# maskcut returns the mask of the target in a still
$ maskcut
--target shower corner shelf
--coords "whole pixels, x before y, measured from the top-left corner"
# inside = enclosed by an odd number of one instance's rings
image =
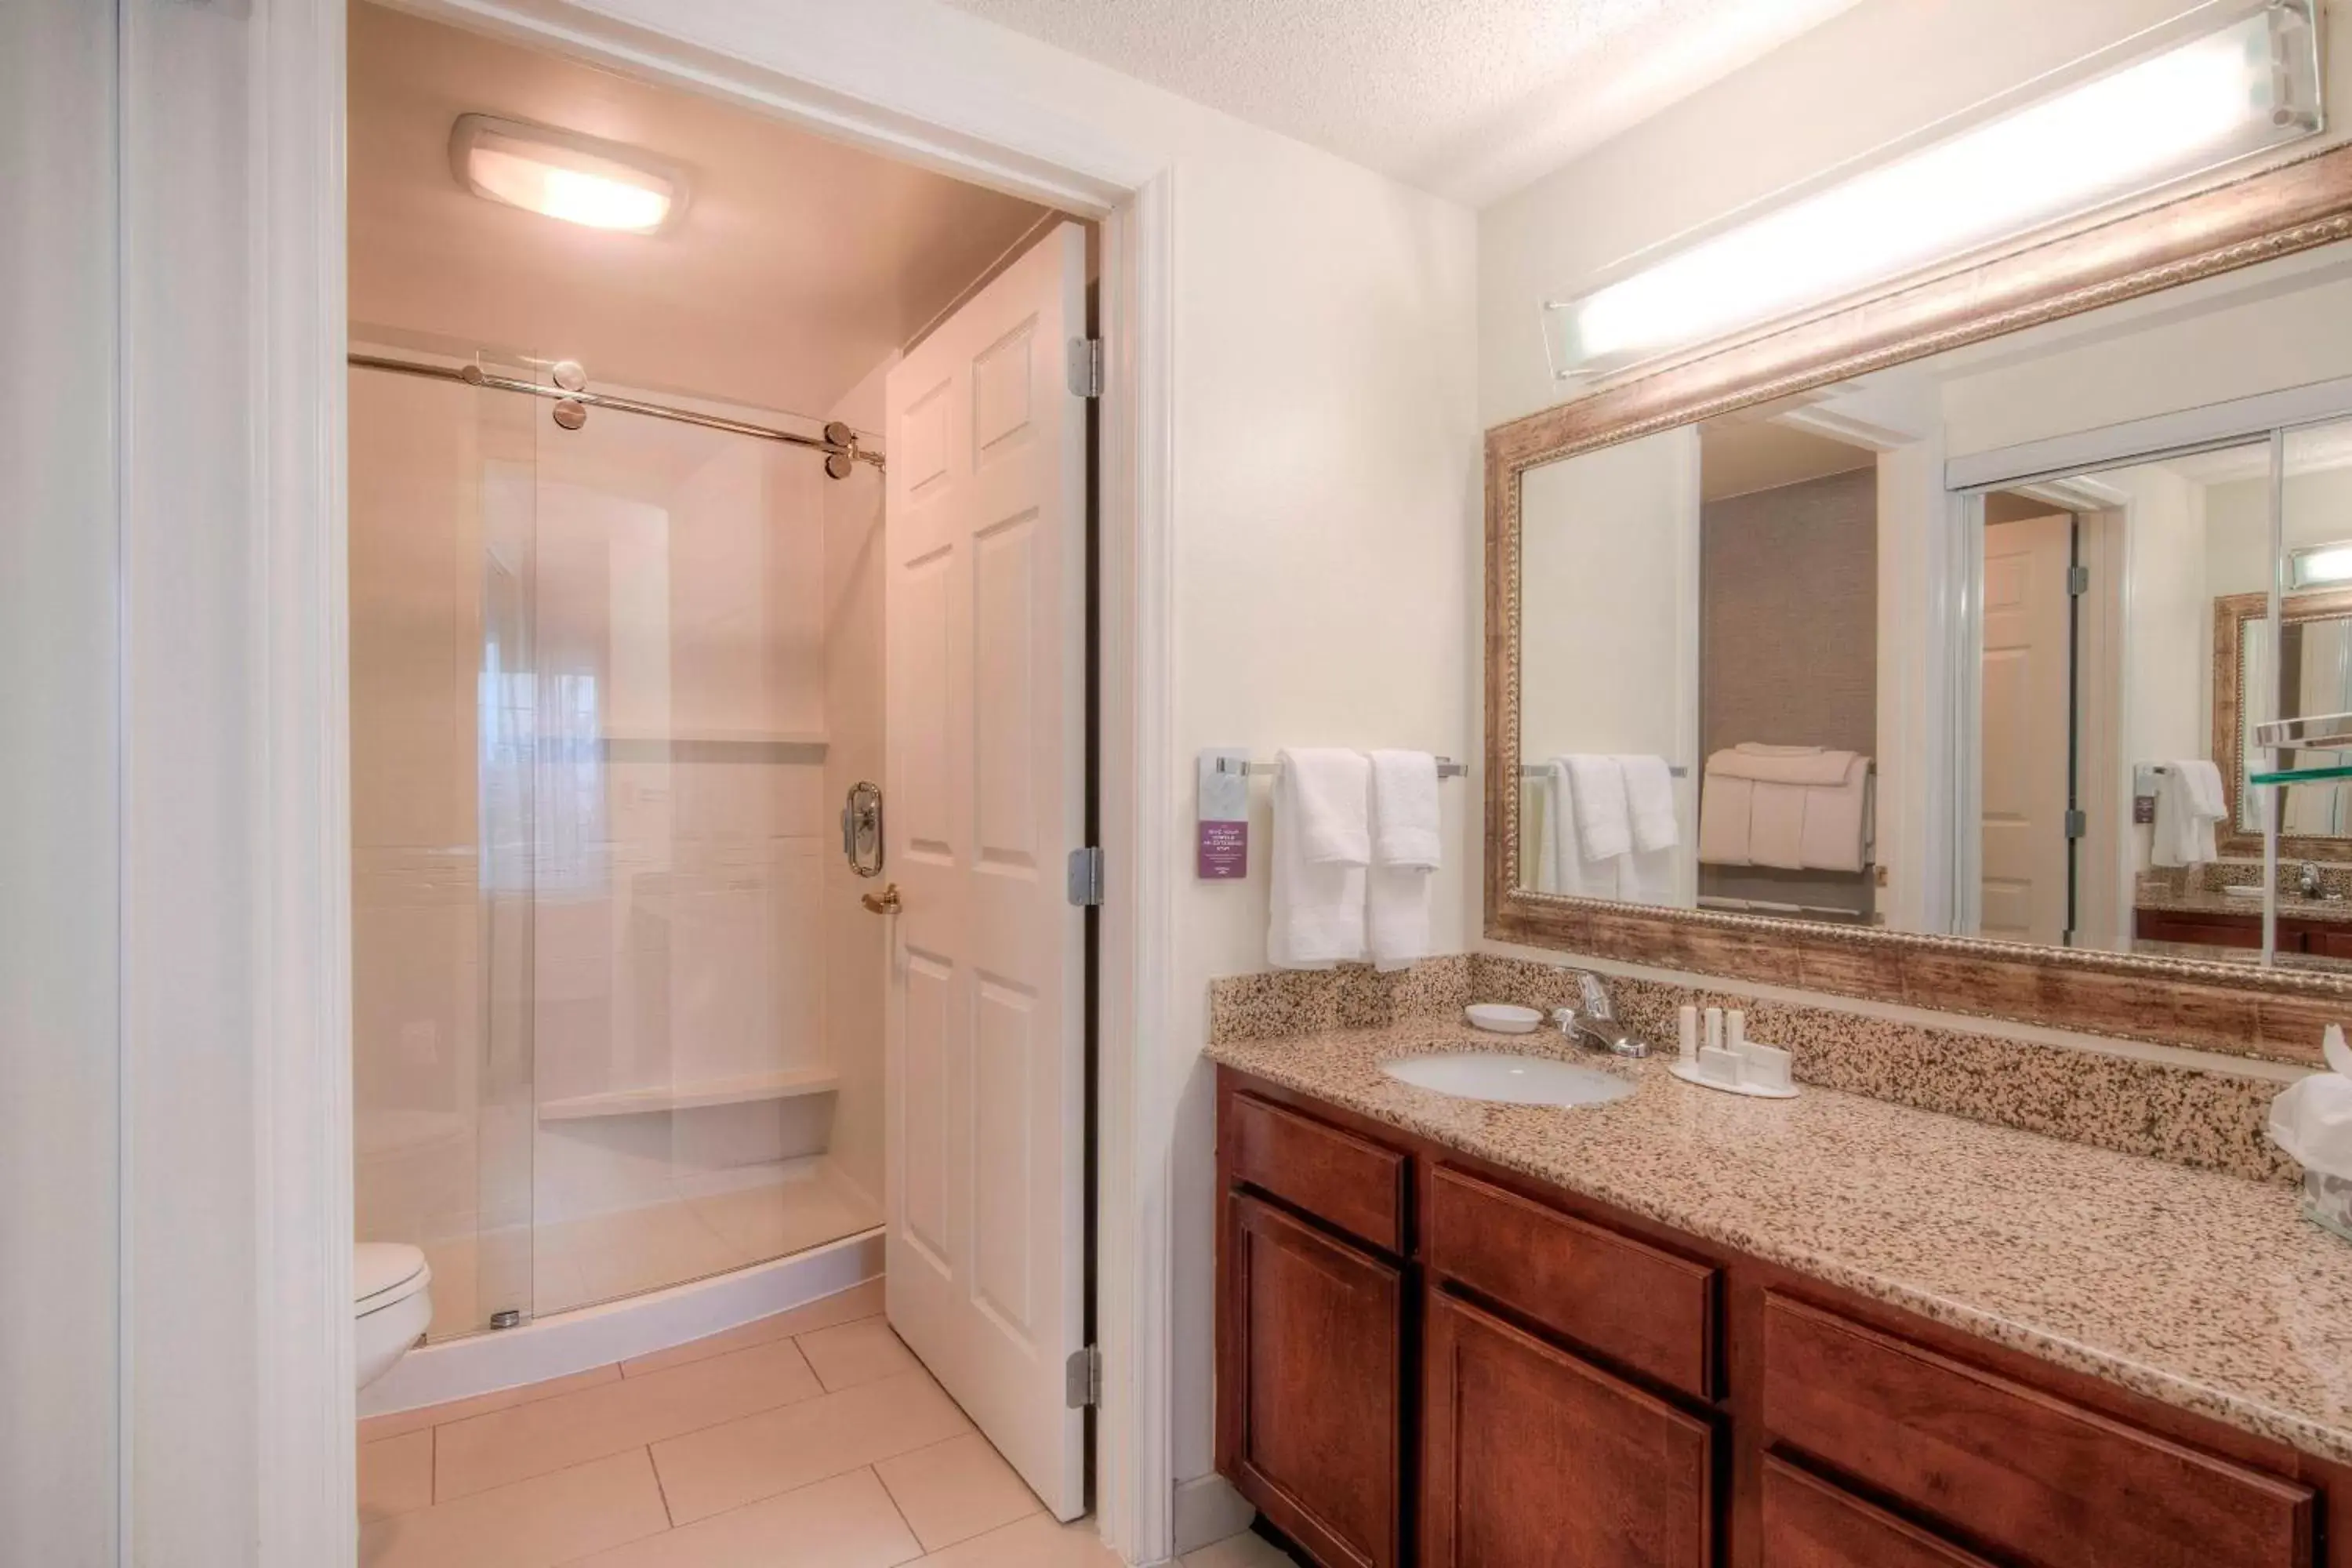
[[[541,1122],[597,1119],[800,1098],[830,1092],[838,1088],[839,1075],[829,1068],[805,1068],[782,1072],[631,1089],[605,1091],[544,1101],[537,1109]]]

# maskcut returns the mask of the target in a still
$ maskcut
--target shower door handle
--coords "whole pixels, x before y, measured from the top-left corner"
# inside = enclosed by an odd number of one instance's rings
[[[848,789],[841,815],[843,853],[852,871],[862,879],[878,876],[884,867],[882,793],[879,786],[868,781],[860,781]]]

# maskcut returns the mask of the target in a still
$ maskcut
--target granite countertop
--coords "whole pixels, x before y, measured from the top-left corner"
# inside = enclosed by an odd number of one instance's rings
[[[2263,910],[2261,899],[2231,896],[2212,889],[2174,889],[2152,882],[2141,885],[2135,893],[2134,903],[2137,909],[2168,912],[2236,915],[2259,920]],[[2282,919],[2352,922],[2352,899],[2310,899],[2283,894],[2278,906]]]
[[[1497,1037],[1443,1018],[1210,1045],[1210,1058],[1538,1179],[2326,1458],[2352,1464],[2352,1247],[2300,1217],[2296,1188],[2222,1175],[1811,1087],[1792,1100],[1753,1100],[1685,1084],[1669,1076],[1662,1058],[1623,1063],[1567,1047],[1554,1033]],[[1459,1100],[1389,1079],[1378,1064],[1401,1056],[1474,1048],[1559,1056],[1633,1078],[1637,1092],[1611,1105],[1568,1110]]]

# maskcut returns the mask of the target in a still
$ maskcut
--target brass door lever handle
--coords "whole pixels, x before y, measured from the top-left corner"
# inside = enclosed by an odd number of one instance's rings
[[[862,894],[861,902],[867,910],[878,914],[895,914],[902,908],[902,900],[894,881],[878,893]]]

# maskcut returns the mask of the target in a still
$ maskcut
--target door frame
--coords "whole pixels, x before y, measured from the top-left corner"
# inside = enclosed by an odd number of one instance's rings
[[[1130,1563],[1157,1563],[1171,1552],[1173,1497],[1171,1288],[1174,1078],[1166,1028],[1177,858],[1176,822],[1157,783],[1173,776],[1171,515],[1174,169],[984,73],[887,69],[862,17],[817,6],[594,5],[575,0],[394,0],[404,8],[743,106],[869,149],[1097,220],[1102,242],[1099,324],[1108,370],[1097,419],[1101,835],[1110,868],[1099,935],[1096,1320],[1103,1368],[1094,1462],[1096,1512],[1106,1541]],[[260,503],[231,523],[267,571],[270,620],[249,636],[244,708],[211,728],[215,755],[265,758],[269,797],[253,844],[271,904],[247,977],[264,1022],[255,1051],[254,1111],[260,1132],[254,1297],[270,1316],[258,1402],[258,1552],[263,1568],[312,1568],[353,1561],[350,997],[349,792],[345,580],[344,0],[266,0],[221,16],[246,29],[238,56],[196,67],[245,103],[247,119],[232,132],[249,170],[247,211],[226,215],[255,262],[251,276],[183,281],[180,309],[236,322],[251,351],[244,402],[221,396],[214,423],[242,447]],[[218,381],[201,342],[147,344],[138,368],[194,389]],[[123,193],[127,231],[194,222],[150,186]],[[144,147],[186,132],[151,120],[125,128]],[[133,967],[122,983],[132,1011],[149,980]],[[126,571],[141,572],[141,535],[131,533]]]

